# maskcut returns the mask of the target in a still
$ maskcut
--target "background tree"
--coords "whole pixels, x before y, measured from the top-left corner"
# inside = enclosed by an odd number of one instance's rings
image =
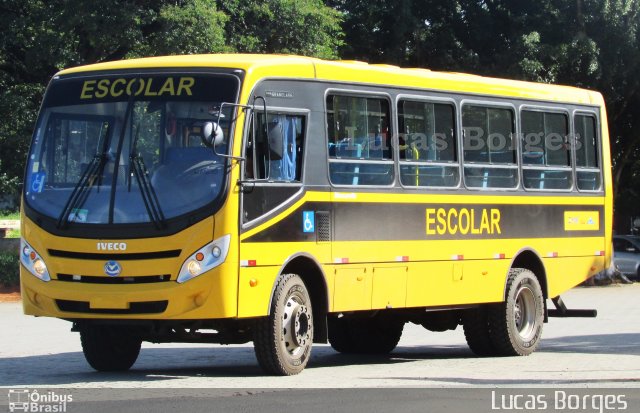
[[[246,0],[37,0],[0,0],[0,153],[0,193],[18,195],[30,139],[43,93],[49,79],[62,68],[98,62],[144,56],[242,51],[254,52],[292,53],[336,59],[341,34],[339,13],[324,5],[321,0]]]
[[[269,0],[257,1],[235,0],[218,0],[219,7],[229,16],[226,32],[229,44],[235,51],[249,53],[276,53],[295,54],[318,57],[328,59],[336,59],[338,55],[338,47],[342,45],[342,30],[340,26],[340,13],[324,4],[323,0]]]

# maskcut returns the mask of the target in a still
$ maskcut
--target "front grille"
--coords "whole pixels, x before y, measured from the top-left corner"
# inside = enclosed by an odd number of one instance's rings
[[[84,283],[103,284],[135,284],[154,283],[170,281],[171,276],[168,274],[161,275],[141,276],[129,277],[125,276],[115,277],[91,276],[83,275],[57,274],[57,278],[59,281]]]
[[[112,260],[124,261],[131,260],[144,260],[168,258],[175,258],[180,256],[182,250],[170,250],[153,252],[137,253],[90,253],[49,249],[48,252],[53,257],[76,259],[97,260],[109,261]]]
[[[90,314],[155,314],[164,312],[168,305],[168,301],[135,302],[131,302],[129,309],[92,309],[89,302],[81,301],[63,300],[57,299],[56,303],[60,311]]]

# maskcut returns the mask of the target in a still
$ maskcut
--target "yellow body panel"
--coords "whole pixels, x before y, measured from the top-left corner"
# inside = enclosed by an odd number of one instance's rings
[[[334,269],[333,300],[332,311],[371,310],[372,279],[373,275],[371,269],[361,265],[347,265]]]
[[[256,317],[266,315],[269,311],[269,306],[274,285],[279,274],[280,267],[272,266],[264,267],[241,268],[240,271],[238,295],[239,293],[238,306],[238,317]]]
[[[387,267],[379,266],[373,268],[371,309],[397,308],[402,308],[406,307],[407,287],[407,276],[409,268],[406,264],[401,266],[393,266]]]

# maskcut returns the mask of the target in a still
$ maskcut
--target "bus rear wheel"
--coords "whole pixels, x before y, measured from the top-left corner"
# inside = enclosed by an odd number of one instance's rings
[[[141,340],[128,329],[110,326],[95,326],[89,325],[83,327],[80,331],[81,342],[84,355],[89,365],[98,371],[125,371],[131,368],[137,359],[141,348]]]
[[[526,356],[535,351],[540,342],[543,328],[544,316],[544,298],[540,284],[534,273],[526,268],[512,268],[509,273],[506,286],[506,299],[504,303],[491,306],[488,315],[489,329],[493,344],[500,355],[511,356]]]
[[[328,335],[331,346],[338,352],[350,354],[386,354],[391,352],[397,345],[403,332],[404,322],[378,314],[378,315],[368,318],[343,318],[331,317],[328,320]]]
[[[270,315],[257,321],[254,334],[254,347],[256,356],[260,365],[266,372],[276,375],[292,375],[300,373],[308,363],[311,352],[313,337],[313,321],[311,301],[305,285],[301,278],[295,274],[286,274],[278,280],[272,299]]]

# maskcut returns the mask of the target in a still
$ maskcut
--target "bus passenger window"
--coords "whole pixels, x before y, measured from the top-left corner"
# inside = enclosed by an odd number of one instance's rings
[[[570,157],[570,147],[567,142],[568,136],[568,119],[565,113],[548,112],[529,110],[522,110],[521,115],[521,129],[522,137],[521,141],[523,172],[523,184],[526,189],[533,190],[569,190],[572,186],[572,175]]]
[[[384,98],[358,97],[343,95],[328,95],[327,100],[327,120],[329,141],[328,145],[330,177],[333,184],[340,185],[365,185],[374,186],[389,185],[393,183],[393,162],[390,138],[390,127],[389,104],[388,100]]]
[[[601,182],[601,174],[599,166],[598,146],[598,142],[596,130],[596,120],[594,116],[578,114],[574,116],[575,132],[575,136],[574,145],[576,149],[576,157],[577,185],[579,190],[599,190]]]
[[[453,105],[446,103],[437,103],[403,100],[398,103],[399,141],[400,178],[403,186],[452,187],[457,186],[459,181],[459,169],[457,161],[457,150],[455,132],[455,110]]]
[[[516,159],[516,148],[514,142],[514,114],[511,109],[473,105],[463,105],[462,110],[463,142],[464,170],[465,183],[468,187],[477,188],[515,188],[518,184],[518,173]]]
[[[300,115],[278,114],[269,113],[266,125],[264,114],[258,112],[255,124],[255,142],[249,141],[246,151],[246,170],[245,174],[247,179],[265,180],[279,182],[301,182],[305,124],[305,117]]]

